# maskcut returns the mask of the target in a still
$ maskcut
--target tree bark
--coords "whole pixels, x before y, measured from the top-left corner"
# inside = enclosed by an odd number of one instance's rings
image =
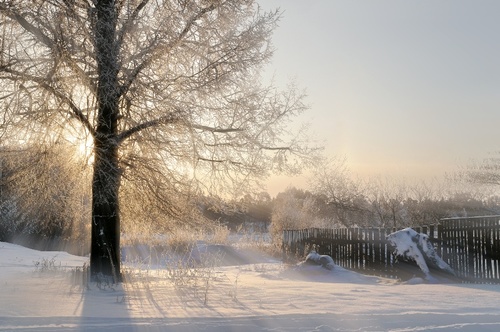
[[[101,277],[112,277],[114,282],[121,282],[120,267],[120,223],[118,194],[120,185],[121,175],[118,163],[118,150],[119,146],[118,137],[119,91],[117,75],[118,71],[118,54],[116,44],[116,8],[113,0],[100,0],[97,4],[94,31],[96,58],[98,66],[98,80],[97,97],[98,105],[97,124],[94,139],[94,168],[92,190],[92,237],[90,265],[92,278],[95,280]]]
[[[109,140],[103,142],[96,141],[92,193],[92,232],[90,264],[92,279],[97,280],[103,276],[112,277],[114,282],[121,282],[120,265],[120,223],[118,194],[120,181],[120,174],[118,166],[117,149]]]

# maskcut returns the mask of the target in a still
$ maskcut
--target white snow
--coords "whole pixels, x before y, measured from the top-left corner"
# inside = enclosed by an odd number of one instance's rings
[[[71,282],[72,271],[86,263],[88,259],[61,252],[39,252],[11,244],[0,242],[0,331],[222,331],[482,331],[500,331],[500,285],[399,283],[392,280],[358,274],[335,265],[332,270],[313,265],[287,266],[277,261],[258,264],[206,268],[196,271],[186,269],[178,271],[149,266],[139,269],[124,265],[127,283],[102,290],[91,284],[89,290]]]

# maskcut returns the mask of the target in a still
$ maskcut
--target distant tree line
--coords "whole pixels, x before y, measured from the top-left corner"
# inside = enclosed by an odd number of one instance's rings
[[[478,197],[468,192],[458,192],[449,196],[438,197],[425,197],[420,199],[410,196],[389,196],[381,194],[356,198],[349,207],[340,207],[330,203],[325,195],[318,195],[306,190],[298,189],[292,187],[281,193],[273,200],[273,207],[271,229],[272,233],[279,237],[283,229],[299,229],[312,227],[325,228],[348,227],[371,227],[394,228],[399,229],[412,226],[436,224],[443,218],[452,217],[462,217],[484,215],[493,215],[500,214],[500,196]]]
[[[333,159],[316,167],[310,180],[310,190],[291,188],[277,195],[273,202],[271,232],[278,237],[283,229],[297,229],[311,227],[378,227],[399,229],[412,226],[436,224],[443,218],[500,214],[500,196],[498,192],[498,183],[491,183],[500,168],[494,168],[490,158],[479,166],[468,166],[465,170],[448,177],[440,182],[430,183],[421,182],[409,183],[401,179],[374,179],[367,181],[356,180],[346,167],[345,159]]]
[[[469,177],[461,175],[445,184],[432,186],[424,183],[410,184],[392,179],[364,182],[354,180],[343,161],[338,160],[324,165],[313,173],[308,190],[290,187],[273,198],[265,191],[245,195],[237,199],[225,200],[207,196],[193,197],[195,202],[187,212],[194,221],[188,224],[177,223],[130,186],[124,185],[120,194],[127,203],[123,207],[124,233],[129,235],[140,234],[145,238],[149,235],[162,233],[166,234],[179,227],[209,228],[216,226],[226,227],[232,232],[270,232],[279,240],[283,229],[296,229],[312,227],[387,227],[402,228],[410,226],[436,224],[441,218],[500,214],[500,197],[495,190],[487,190],[478,182],[470,182],[472,169],[467,173]],[[26,245],[45,247],[40,249],[55,249],[64,244],[68,250],[85,254],[89,249],[90,225],[86,222],[91,214],[89,172],[84,165],[87,161],[66,144],[54,144],[50,148],[42,145],[0,150],[0,241],[21,242]]]
[[[225,202],[215,202],[205,199],[204,204],[200,204],[201,211],[206,218],[226,227],[232,232],[267,232],[271,221],[273,206],[273,201],[267,192],[261,192],[254,195],[248,194],[244,195],[241,199]]]

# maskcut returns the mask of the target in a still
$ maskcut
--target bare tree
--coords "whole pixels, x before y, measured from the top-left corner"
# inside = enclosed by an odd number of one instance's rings
[[[407,184],[404,178],[384,178],[378,177],[371,180],[368,186],[367,195],[368,199],[371,203],[371,210],[377,224],[382,227],[387,227],[398,228],[412,226],[409,224],[410,220],[408,208],[412,201],[411,190],[416,188]]]
[[[272,55],[270,37],[279,17],[279,12],[262,12],[254,0],[2,0],[0,4],[0,85],[2,143],[25,142],[67,135],[70,127],[78,142],[91,136],[93,155],[91,273],[94,278],[101,274],[120,280],[120,227],[119,194],[121,184],[134,184],[146,195],[158,201],[169,215],[182,216],[181,203],[189,199],[195,190],[216,192],[248,189],[271,171],[296,171],[298,163],[294,156],[306,157],[312,152],[304,148],[302,134],[288,135],[285,128],[290,118],[303,111],[302,95],[292,88],[282,93],[259,83],[259,72]]]
[[[331,212],[335,217],[335,222],[347,226],[352,225],[353,221],[348,219],[350,212],[360,212],[365,208],[358,204],[363,197],[363,189],[361,183],[354,178],[347,166],[345,158],[336,157],[317,164],[310,179],[310,186],[313,193],[319,196],[323,196],[326,204],[329,206]]]
[[[315,203],[315,198],[310,192],[306,192],[300,189],[290,187],[283,192],[278,194],[274,201],[271,219],[270,232],[275,242],[281,242],[283,230],[302,229],[313,227],[323,227],[323,220],[317,216],[318,212],[318,208]]]

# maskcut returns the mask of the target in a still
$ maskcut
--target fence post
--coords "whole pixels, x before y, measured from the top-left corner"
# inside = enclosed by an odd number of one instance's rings
[[[475,261],[477,257],[476,251],[474,247],[474,229],[469,226],[467,230],[466,229],[467,235],[467,244],[465,249],[464,247],[464,249],[467,259],[466,263],[467,265],[465,272],[467,277],[475,277]]]

